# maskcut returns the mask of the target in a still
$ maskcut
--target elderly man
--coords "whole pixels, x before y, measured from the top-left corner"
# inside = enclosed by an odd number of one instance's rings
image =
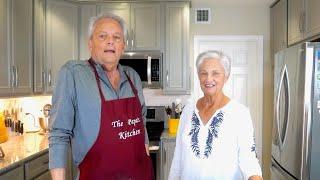
[[[74,162],[78,167],[80,172],[79,179],[132,179],[147,180],[152,179],[152,167],[148,149],[148,138],[144,124],[145,120],[146,109],[141,85],[141,81],[137,73],[133,69],[119,65],[119,60],[125,49],[126,29],[125,23],[120,17],[110,14],[103,14],[90,19],[89,28],[89,41],[88,45],[91,53],[91,58],[86,61],[69,61],[61,68],[56,88],[53,94],[52,100],[53,108],[51,112],[49,143],[49,165],[53,179],[64,179],[66,172],[66,162],[68,149],[71,145]]]

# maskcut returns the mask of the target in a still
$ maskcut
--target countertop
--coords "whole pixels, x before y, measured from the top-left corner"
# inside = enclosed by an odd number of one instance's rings
[[[175,140],[176,138],[176,134],[170,134],[168,131],[168,129],[164,129],[161,135],[160,139],[163,140]]]
[[[33,133],[25,133],[22,135],[11,135],[7,141],[1,144],[0,145],[5,153],[5,157],[2,159],[0,159],[0,172],[2,172],[10,168],[15,166],[20,163],[20,162],[25,161],[48,151],[48,136],[46,135],[40,135],[39,133],[35,132]]]

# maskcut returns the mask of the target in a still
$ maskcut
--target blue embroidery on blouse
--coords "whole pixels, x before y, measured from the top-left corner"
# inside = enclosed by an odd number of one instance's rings
[[[204,155],[207,159],[208,157],[211,153],[212,149],[212,145],[213,137],[216,138],[218,137],[218,134],[219,128],[223,120],[223,116],[224,116],[223,112],[220,111],[217,115],[213,117],[213,121],[211,123],[209,127],[208,136],[206,141],[206,145],[204,153]]]
[[[200,157],[200,151],[198,143],[198,135],[200,128],[200,122],[195,113],[195,111],[192,116],[192,127],[189,134],[187,135],[191,136],[191,147],[193,151],[197,157]]]
[[[212,145],[213,139],[218,137],[218,134],[219,128],[223,120],[224,113],[221,111],[215,116],[214,116],[212,121],[209,127],[208,136],[207,135],[206,145],[204,153],[205,158],[208,158],[212,151]],[[192,127],[188,135],[191,136],[191,147],[196,156],[196,157],[200,158],[200,152],[198,136],[200,128],[200,122],[194,111],[192,118]]]

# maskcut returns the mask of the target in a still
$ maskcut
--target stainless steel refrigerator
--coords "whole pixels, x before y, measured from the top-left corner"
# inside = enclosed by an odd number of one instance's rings
[[[290,47],[275,54],[274,64],[274,112],[272,136],[272,154],[271,179],[276,180],[290,180],[294,179],[305,180],[320,180],[320,43],[312,42],[307,42]]]

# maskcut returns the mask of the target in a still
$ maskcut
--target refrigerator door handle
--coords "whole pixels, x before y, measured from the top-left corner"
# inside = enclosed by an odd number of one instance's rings
[[[282,69],[281,74],[278,91],[277,94],[276,111],[276,115],[277,131],[280,144],[280,150],[282,150],[286,139],[287,130],[289,122],[290,102],[290,90],[288,73],[286,64]],[[285,125],[284,123],[285,129],[284,134],[284,138],[282,139],[280,128],[280,98],[282,87],[284,81],[286,82],[285,85],[287,85],[283,88],[285,88],[287,98],[285,98],[285,105],[287,104],[288,109],[287,109],[285,117]]]

